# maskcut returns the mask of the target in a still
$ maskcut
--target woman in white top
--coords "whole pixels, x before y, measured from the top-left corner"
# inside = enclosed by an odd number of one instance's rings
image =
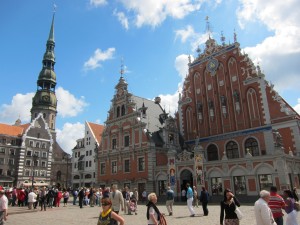
[[[148,225],[159,225],[160,213],[156,205],[157,201],[157,197],[155,193],[150,193],[148,196],[149,203],[147,205],[147,213]]]
[[[33,205],[34,202],[35,204],[37,196],[33,190],[30,190],[30,193],[28,195],[28,209],[32,210],[30,209],[34,208],[32,207]]]

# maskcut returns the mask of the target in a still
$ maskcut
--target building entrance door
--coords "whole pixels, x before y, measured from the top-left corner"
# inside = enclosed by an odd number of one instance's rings
[[[186,188],[186,184],[189,183],[191,188],[193,187],[193,176],[192,172],[186,169],[182,171],[180,175],[180,181],[181,187],[180,191],[182,194],[182,190],[187,190]],[[185,196],[182,196],[182,201],[185,201],[186,200]]]

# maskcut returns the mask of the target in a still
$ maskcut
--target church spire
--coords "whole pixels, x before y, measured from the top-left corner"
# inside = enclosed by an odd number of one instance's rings
[[[50,129],[55,133],[55,123],[57,111],[57,99],[55,93],[56,79],[56,75],[54,71],[55,59],[54,50],[55,46],[54,37],[54,19],[55,11],[53,14],[51,26],[48,39],[46,45],[46,50],[43,57],[42,64],[42,68],[37,81],[37,90],[35,95],[32,101],[31,116],[31,122],[37,117],[39,113],[42,113]]]

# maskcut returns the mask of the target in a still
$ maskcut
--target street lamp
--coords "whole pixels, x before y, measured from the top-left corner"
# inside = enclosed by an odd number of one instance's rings
[[[66,190],[68,187],[68,171],[69,163],[69,159],[71,159],[71,155],[67,153],[65,153],[63,157],[63,159],[65,159],[67,163],[66,178],[66,182],[65,180],[66,184],[65,183],[66,186]]]
[[[32,190],[34,186],[35,171],[35,162],[36,162],[38,157],[37,153],[34,153],[33,156],[33,162],[32,177]]]

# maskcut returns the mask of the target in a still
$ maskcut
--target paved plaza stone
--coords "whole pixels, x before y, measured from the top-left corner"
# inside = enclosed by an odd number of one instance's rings
[[[10,225],[96,225],[101,206],[93,207],[85,206],[81,210],[78,205],[74,206],[69,203],[67,207],[51,208],[47,208],[47,211],[40,211],[40,209],[34,210],[28,210],[27,207],[9,207],[9,213],[8,220],[5,224]],[[174,204],[174,212],[173,216],[168,216],[166,206],[159,203],[158,207],[161,212],[166,214],[166,219],[169,225],[219,225],[220,208],[219,205],[209,205],[209,215],[204,217],[201,206],[195,207],[196,217],[189,217],[189,212],[187,206],[182,204],[178,205]],[[125,215],[123,211],[119,214],[125,219],[125,225],[147,225],[146,216],[146,206],[139,202],[138,209],[138,215]],[[256,224],[255,221],[253,206],[251,205],[242,205],[240,209],[244,214],[244,218],[242,219],[240,224],[245,225],[252,225]],[[300,223],[300,213],[298,213],[298,220]]]

